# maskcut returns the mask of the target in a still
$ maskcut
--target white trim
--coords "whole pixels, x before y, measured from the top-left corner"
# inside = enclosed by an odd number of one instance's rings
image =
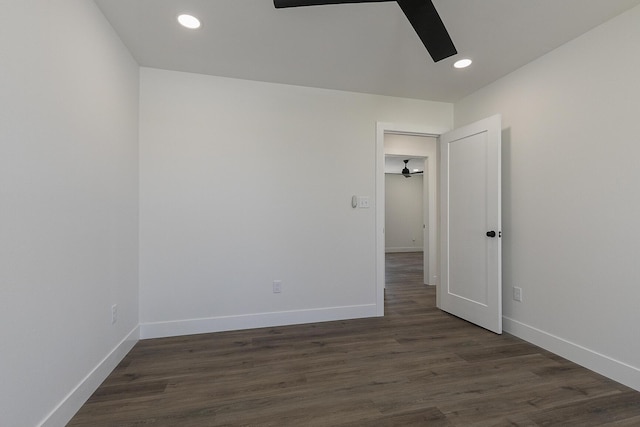
[[[102,359],[67,395],[38,425],[40,427],[54,427],[66,425],[101,384],[123,359],[139,340],[139,326],[136,326],[130,333],[115,346],[113,350]]]
[[[424,252],[424,248],[422,247],[386,247],[385,250],[386,253],[395,253],[414,252]]]
[[[384,150],[384,136],[385,130],[391,126],[390,124],[378,122],[376,124],[376,148],[375,189],[376,199],[375,222],[376,262],[375,266],[376,288],[376,303],[378,316],[384,316],[384,299],[385,277],[385,255],[384,251],[385,245],[385,185]]]
[[[503,316],[503,327],[504,331],[567,359],[611,379],[634,389],[640,391],[640,369],[567,340],[510,318]]]
[[[371,317],[376,317],[376,304],[361,305],[290,311],[214,317],[144,323],[140,324],[140,339],[146,339],[227,331],[300,324]]]

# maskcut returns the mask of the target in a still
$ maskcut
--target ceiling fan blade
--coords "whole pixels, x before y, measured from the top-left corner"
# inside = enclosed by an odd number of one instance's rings
[[[435,62],[449,57],[455,55],[457,51],[436,9],[431,0],[396,0]],[[333,4],[354,3],[387,2],[392,0],[273,0],[275,8],[285,8]]]
[[[274,6],[277,8],[286,8],[291,7],[310,6],[331,4],[354,3],[380,2],[387,1],[392,1],[390,0],[274,0]]]
[[[435,62],[442,60],[451,56],[455,55],[457,51],[436,9],[431,0],[396,0]]]

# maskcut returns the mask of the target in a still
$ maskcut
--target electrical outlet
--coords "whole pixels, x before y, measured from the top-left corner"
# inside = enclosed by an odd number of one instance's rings
[[[358,199],[358,207],[361,208],[369,208],[370,206],[370,201],[369,197],[361,196]]]
[[[513,287],[513,298],[515,301],[522,302],[522,288],[518,287]]]
[[[113,304],[111,307],[111,324],[115,324],[117,322],[118,312],[118,308],[117,304]]]
[[[282,281],[278,280],[274,280],[273,283],[273,293],[281,293],[282,291]]]

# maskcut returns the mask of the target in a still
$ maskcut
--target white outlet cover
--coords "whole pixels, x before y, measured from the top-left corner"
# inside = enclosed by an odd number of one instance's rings
[[[274,280],[273,283],[273,293],[281,293],[282,291],[282,282],[279,280]]]
[[[517,287],[513,287],[513,298],[515,301],[522,302],[522,288]]]

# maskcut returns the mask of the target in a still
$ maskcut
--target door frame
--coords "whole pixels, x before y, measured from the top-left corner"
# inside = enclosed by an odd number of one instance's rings
[[[376,202],[375,216],[376,238],[376,309],[378,317],[384,315],[385,260],[385,237],[384,233],[385,223],[385,185],[384,162],[384,144],[385,134],[392,134],[433,137],[438,138],[442,134],[452,129],[451,128],[380,122],[376,122],[376,173],[375,186]],[[439,242],[436,235],[434,240],[432,233],[438,231],[438,203],[430,203],[437,200],[437,191],[431,191],[431,186],[437,184],[429,182],[428,196],[429,200],[429,208],[428,241],[424,243],[429,245],[429,260],[430,282],[435,274],[435,283],[430,283],[437,286],[440,282],[439,273]],[[429,170],[439,167],[439,158],[430,159],[430,156],[427,160]]]

